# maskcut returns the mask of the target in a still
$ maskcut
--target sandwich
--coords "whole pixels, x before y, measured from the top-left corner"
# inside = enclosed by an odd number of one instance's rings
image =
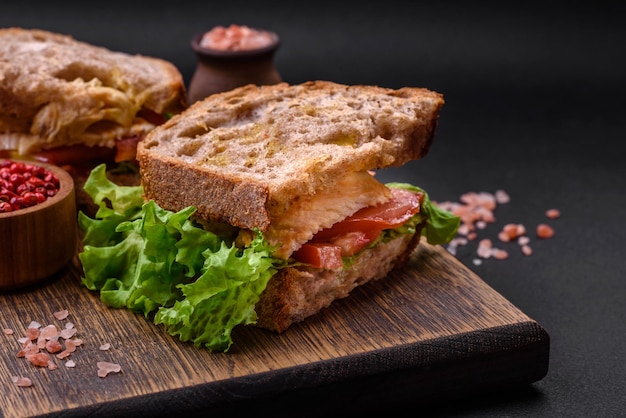
[[[432,143],[444,101],[441,94],[421,88],[393,89],[362,85],[349,86],[326,81],[313,81],[300,84],[250,85],[207,97],[153,130],[138,143],[137,153],[142,185],[127,190],[107,184],[100,170],[93,171],[87,187],[101,207],[95,219],[79,214],[79,224],[85,233],[84,251],[78,256],[83,264],[83,283],[110,305],[135,309],[163,324],[170,333],[213,350],[228,350],[232,342],[232,327],[243,323],[280,333],[349,295],[355,287],[380,279],[405,262],[422,239],[433,245],[447,243],[455,236],[460,219],[437,207],[422,188],[404,183],[383,184],[376,179],[376,171],[425,157]],[[105,259],[113,262],[114,268],[97,267]]]
[[[0,29],[0,156],[7,158],[33,159],[64,167],[80,181],[98,164],[107,162],[110,171],[123,181],[138,184],[139,178],[135,155],[137,142],[156,126],[187,107],[186,92],[181,74],[173,64],[161,59],[113,51],[76,40],[69,36],[42,30],[12,27]]]

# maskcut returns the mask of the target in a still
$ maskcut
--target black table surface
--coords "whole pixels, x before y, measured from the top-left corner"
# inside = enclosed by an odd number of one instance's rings
[[[435,141],[426,158],[380,174],[386,179],[411,182],[424,187],[435,201],[458,201],[463,193],[506,191],[512,200],[496,208],[496,221],[478,234],[497,241],[497,231],[507,223],[523,223],[529,230],[542,221],[553,225],[557,234],[549,240],[532,239],[533,255],[524,256],[512,246],[508,260],[487,259],[476,265],[476,241],[459,249],[457,257],[496,290],[545,328],[551,337],[550,367],[546,377],[532,385],[427,405],[383,405],[369,412],[424,414],[435,416],[623,416],[626,406],[625,326],[626,268],[626,166],[624,162],[626,70],[626,31],[624,7],[612,2],[533,3],[517,1],[518,5],[466,2],[390,1],[378,2],[269,2],[167,2],[10,2],[1,6],[0,25],[54,30],[110,49],[159,57],[174,62],[189,83],[197,61],[189,45],[192,36],[217,25],[242,24],[270,29],[281,35],[282,44],[274,60],[284,80],[294,83],[320,78],[348,84],[375,84],[387,87],[422,86],[443,93],[446,101]],[[559,220],[547,220],[544,212],[551,207],[562,211]]]

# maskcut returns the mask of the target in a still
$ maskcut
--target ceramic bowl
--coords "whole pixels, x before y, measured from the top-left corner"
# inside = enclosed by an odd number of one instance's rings
[[[189,102],[193,103],[212,94],[230,90],[247,84],[266,85],[277,84],[283,80],[274,63],[274,56],[281,44],[279,36],[275,32],[265,31],[270,35],[271,43],[266,46],[255,49],[243,50],[222,50],[210,49],[200,45],[205,32],[196,34],[191,41],[191,47],[197,57],[197,65],[189,85],[188,94]]]

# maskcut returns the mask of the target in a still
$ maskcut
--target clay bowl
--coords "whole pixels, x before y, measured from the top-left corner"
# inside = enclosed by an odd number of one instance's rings
[[[191,41],[191,47],[197,57],[197,65],[189,85],[188,94],[189,102],[193,103],[212,94],[230,90],[247,84],[268,85],[280,83],[282,79],[274,63],[274,56],[281,44],[280,38],[275,32],[265,31],[271,36],[271,43],[261,48],[246,50],[221,50],[206,48],[200,45],[204,32],[196,34]]]
[[[22,161],[29,164],[36,164],[55,174],[60,182],[60,188],[56,194],[42,202],[30,207],[0,214],[0,291],[20,288],[37,283],[55,274],[68,264],[76,253],[77,239],[77,216],[74,183],[72,178],[64,169],[48,164]]]

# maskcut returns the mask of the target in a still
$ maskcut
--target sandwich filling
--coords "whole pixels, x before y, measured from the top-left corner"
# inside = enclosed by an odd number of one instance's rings
[[[173,212],[160,208],[153,200],[145,201],[142,186],[117,186],[106,177],[104,164],[92,171],[84,187],[99,207],[94,219],[80,212],[78,222],[83,234],[83,250],[78,255],[83,268],[82,282],[88,289],[99,292],[102,302],[113,307],[125,307],[152,318],[156,324],[163,324],[168,333],[213,351],[227,351],[233,342],[230,334],[235,326],[257,323],[255,307],[271,278],[282,269],[303,265],[304,260],[277,258],[272,252],[277,249],[257,230],[252,240],[244,246],[235,245],[234,241],[203,228],[193,218],[196,209],[192,206]],[[417,233],[417,224],[429,243],[435,245],[448,242],[455,236],[460,220],[448,212],[436,207],[421,188],[405,184],[382,185],[392,197],[382,203],[360,209],[347,218],[317,232],[312,239],[298,249],[328,241],[335,246],[339,243],[331,238],[366,230],[380,232],[366,244],[372,246],[383,240]],[[345,257],[345,266],[350,267],[350,257]],[[358,251],[351,257],[360,257]]]
[[[136,157],[137,142],[157,126],[165,122],[166,117],[146,109],[141,109],[132,119],[130,123],[123,125],[111,120],[97,119],[75,136],[51,139],[39,134],[11,132],[6,132],[0,135],[0,153],[7,157],[32,158],[36,160],[60,166],[85,164],[90,161],[105,162],[115,162],[134,161]],[[36,120],[32,125],[44,123]],[[72,128],[66,127],[63,129],[73,132]]]
[[[265,233],[266,239],[273,245],[279,246],[274,255],[280,258],[287,259],[304,244],[312,239],[316,233],[337,223],[365,207],[382,204],[392,199],[392,193],[387,187],[375,179],[369,172],[352,172],[343,177],[331,187],[315,194],[300,199],[290,206],[288,210],[279,216],[273,218],[268,229]]]

